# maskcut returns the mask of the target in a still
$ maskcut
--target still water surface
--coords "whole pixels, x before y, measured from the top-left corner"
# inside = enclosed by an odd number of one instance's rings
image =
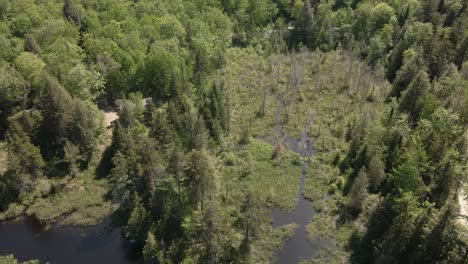
[[[69,264],[99,264],[103,263],[122,264],[139,263],[139,257],[136,250],[132,248],[128,242],[120,237],[120,231],[117,229],[111,230],[107,228],[108,224],[104,223],[93,227],[84,228],[53,226],[47,230],[43,230],[39,224],[31,218],[27,217],[18,222],[6,222],[0,224],[0,255],[5,255],[14,254],[16,258],[22,261],[33,259],[38,259],[41,263],[60,264],[64,263]]]
[[[39,224],[31,218],[25,217],[21,221],[0,223],[0,255],[14,254],[21,262],[32,259],[39,259],[41,263],[60,264],[64,263],[71,264],[99,264],[103,263],[122,264],[140,263],[140,258],[136,250],[125,240],[120,237],[120,233],[118,229],[111,230],[107,229],[108,223],[104,223],[93,227],[83,228],[54,226],[47,230],[43,230]],[[284,212],[278,208],[274,208],[272,213],[273,225],[276,227],[292,223],[298,224],[292,237],[286,240],[282,248],[276,256],[276,262],[282,264],[298,263],[302,259],[311,259],[323,245],[324,241],[316,240],[310,240],[306,227],[313,218],[316,213],[310,202],[303,198],[302,191],[306,176],[307,164],[303,161],[302,166],[303,170],[298,190],[298,204],[292,213]],[[284,137],[283,144],[289,149],[305,157],[315,153],[312,147],[312,141],[307,135],[306,128],[302,131],[301,138],[297,140],[289,136],[284,132],[279,124],[278,115],[277,120],[279,134]],[[282,111],[280,105],[278,112]]]
[[[273,226],[277,227],[288,224],[295,223],[299,226],[294,231],[294,235],[285,241],[283,246],[276,255],[275,262],[281,264],[288,264],[297,263],[301,260],[308,260],[313,258],[324,245],[327,242],[319,239],[309,239],[308,232],[306,227],[317,213],[313,208],[311,202],[305,199],[302,193],[305,180],[307,176],[307,163],[302,160],[302,173],[298,188],[298,202],[293,212],[285,212],[278,208],[274,208],[272,212]],[[279,118],[283,107],[282,103],[279,101],[276,119],[278,135],[283,139],[283,145],[288,149],[298,154],[303,157],[308,157],[316,153],[312,146],[313,142],[307,135],[307,131],[308,127],[312,126],[312,119],[309,123],[309,126],[302,130],[300,139],[296,139],[288,135],[281,127]]]

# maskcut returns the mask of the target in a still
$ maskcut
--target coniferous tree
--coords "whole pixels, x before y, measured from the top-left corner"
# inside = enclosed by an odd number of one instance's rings
[[[313,48],[315,43],[314,42],[314,11],[311,5],[311,0],[304,0],[303,5],[302,13],[296,23],[296,29],[299,41],[309,48]]]
[[[177,188],[177,194],[179,202],[181,201],[181,189],[183,178],[185,163],[185,159],[184,154],[181,150],[176,148],[173,152],[172,154],[171,161],[171,167],[170,165],[171,170],[176,182]]]
[[[143,260],[145,264],[154,264],[165,263],[161,261],[160,262],[159,253],[160,255],[158,243],[153,233],[150,231],[148,231],[147,237],[145,241],[145,244],[143,248]]]
[[[385,177],[385,165],[381,158],[376,155],[373,155],[369,162],[368,166],[367,173],[369,180],[369,185],[370,189],[374,192],[378,191],[381,184],[384,181]]]
[[[214,184],[214,169],[211,161],[205,149],[201,149],[199,150],[193,150],[188,154],[186,163],[188,168],[187,173],[186,187],[188,191],[189,189],[191,200],[195,204],[195,208],[199,208],[203,209],[205,201],[210,194],[213,190]]]
[[[406,91],[404,92],[399,104],[399,111],[407,113],[411,122],[416,122],[419,114],[420,109],[417,107],[419,102],[426,94],[430,88],[430,85],[428,75],[424,71],[420,71],[416,76],[411,82],[408,87]]]
[[[412,58],[407,58],[403,65],[397,73],[390,96],[400,98],[402,93],[402,92],[406,90],[408,86],[418,73],[421,69],[422,64],[420,55],[416,54],[411,57]]]
[[[357,215],[361,213],[363,209],[363,206],[367,197],[368,193],[368,188],[369,182],[367,172],[364,168],[359,171],[359,173],[352,186],[349,194],[350,196],[350,203],[349,205],[351,214],[353,215]]]
[[[20,73],[13,68],[9,67],[0,67],[0,140],[4,139],[8,125],[8,117],[17,112],[21,109],[25,107],[27,101],[26,101],[29,91],[26,81],[24,79],[20,74]]]
[[[17,186],[21,193],[31,191],[34,186],[34,180],[43,176],[43,169],[45,165],[44,161],[40,153],[39,148],[33,145],[28,135],[24,132],[19,123],[13,122],[10,126],[7,136],[8,148],[8,168],[18,181]]]
[[[134,240],[142,245],[143,245],[147,237],[148,228],[149,220],[150,215],[145,208],[141,198],[136,194],[135,194],[132,202],[134,206],[129,218],[127,224],[124,228],[125,236],[129,239]]]

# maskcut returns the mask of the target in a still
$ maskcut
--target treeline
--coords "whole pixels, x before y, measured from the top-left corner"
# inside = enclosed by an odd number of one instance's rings
[[[142,247],[145,261],[149,263],[170,262],[241,262],[247,257],[251,234],[255,228],[245,216],[233,221],[221,212],[219,201],[213,199],[216,194],[216,164],[210,150],[221,142],[227,129],[222,85],[209,79],[210,74],[223,64],[223,51],[230,46],[232,35],[232,22],[217,1],[175,1],[57,1],[45,3],[1,1],[2,57],[0,129],[8,149],[8,171],[1,177],[1,211],[6,210],[11,202],[19,202],[26,205],[38,196],[49,195],[35,190],[37,180],[43,177],[75,176],[87,168],[105,134],[102,118],[97,106],[106,107],[118,99],[123,99],[110,147],[106,151],[98,168],[98,176],[108,177],[111,187],[111,197],[121,205],[115,216],[116,222],[122,224],[124,236]],[[153,98],[154,104],[144,107],[141,103],[143,96]],[[249,211],[254,199],[246,197],[244,212]],[[245,231],[245,238],[241,239],[237,233]]]
[[[459,212],[458,203],[458,192],[466,180],[467,146],[467,122],[464,117],[467,108],[466,97],[468,82],[459,76],[455,66],[449,69],[440,80],[431,82],[423,66],[418,68],[399,98],[391,98],[384,112],[371,122],[365,114],[349,136],[350,144],[349,152],[339,165],[342,172],[349,176],[348,183],[343,192],[349,197],[349,205],[343,209],[344,221],[355,218],[368,206],[376,206],[369,219],[365,219],[367,230],[363,233],[356,236],[351,244],[353,251],[353,261],[360,263],[382,263],[393,262],[402,263],[423,262],[462,263],[466,262],[467,247],[457,226]],[[404,62],[404,66],[397,73],[397,79],[406,74],[409,67],[419,55],[414,54]],[[453,80],[463,85],[454,89],[449,88]],[[460,98],[460,89],[466,94]]]
[[[219,174],[216,161],[208,149],[210,144],[214,144],[201,114],[190,105],[176,105],[171,102],[157,109],[153,104],[144,109],[141,105],[141,96],[135,95],[124,103],[119,115],[119,120],[113,134],[112,144],[108,150],[107,156],[111,157],[110,181],[113,195],[121,205],[116,215],[116,220],[122,223],[124,235],[129,239],[133,240],[143,247],[143,257],[147,263],[216,262],[236,261],[243,262],[248,252],[249,234],[242,243],[237,234],[246,228],[255,228],[246,225],[250,219],[240,218],[233,222],[221,209],[216,179]],[[247,201],[244,210],[251,210],[251,202]]]
[[[348,180],[343,192],[342,221],[350,221],[359,216],[371,194],[382,198],[368,221],[365,232],[358,233],[349,245],[353,253],[351,261],[360,263],[427,262],[462,263],[466,258],[466,244],[459,238],[454,221],[457,214],[456,197],[462,181],[466,181],[468,102],[468,2],[461,0],[396,1],[344,0],[328,1],[290,0],[170,0],[148,1],[58,0],[52,1],[0,0],[0,140],[6,140],[8,149],[8,170],[0,179],[0,211],[5,210],[11,202],[31,200],[34,196],[35,181],[40,178],[73,175],[87,168],[105,133],[98,105],[102,108],[112,106],[115,99],[123,99],[110,147],[106,150],[98,168],[99,176],[108,178],[112,186],[112,197],[122,204],[117,215],[126,236],[142,246],[144,258],[148,263],[171,262],[246,262],[257,228],[254,216],[262,216],[257,199],[247,192],[236,215],[227,215],[217,194],[218,174],[216,155],[224,152],[225,142],[241,135],[231,133],[231,106],[235,97],[229,96],[222,78],[228,51],[234,47],[248,50],[264,57],[306,49],[324,52],[340,49],[361,59],[374,68],[384,67],[387,78],[393,86],[385,112],[366,115],[344,133],[350,147],[346,158],[337,157],[335,163]],[[251,87],[264,97],[278,94],[274,87],[261,86],[253,79]],[[290,96],[299,86],[291,82],[291,90],[280,94],[292,104],[302,96]],[[251,102],[259,105],[257,118],[265,117],[265,103]],[[145,108],[141,103],[142,97],[152,97],[153,103]],[[247,126],[243,123],[241,129],[246,140],[249,136]],[[270,71],[282,69],[272,64]]]
[[[349,134],[350,149],[347,155],[339,164],[340,170],[350,177],[343,191],[349,199],[342,211],[342,221],[346,222],[359,216],[366,206],[375,206],[368,219],[364,220],[366,227],[365,231],[357,234],[349,244],[353,252],[351,261],[358,263],[465,263],[468,252],[467,242],[462,239],[462,226],[458,226],[458,193],[466,180],[468,120],[468,80],[466,72],[467,15],[466,2],[448,1],[424,1],[417,5],[410,2],[401,14],[396,14],[393,27],[391,53],[385,51],[387,76],[394,84],[384,113],[379,113],[374,120],[369,120],[371,114],[365,113]],[[376,8],[386,4],[378,3]]]

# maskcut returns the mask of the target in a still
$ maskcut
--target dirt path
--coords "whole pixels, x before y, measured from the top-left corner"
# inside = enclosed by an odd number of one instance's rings
[[[106,138],[104,142],[102,144],[98,145],[98,149],[103,153],[106,148],[111,144],[112,132],[113,131],[111,126],[113,121],[114,121],[118,119],[118,115],[117,112],[108,111],[104,112],[104,113],[106,129]]]
[[[6,172],[7,168],[7,154],[6,150],[4,150],[0,149],[0,175]]]
[[[462,187],[459,192],[458,197],[459,201],[460,213],[459,222],[463,225],[468,228],[468,198],[466,193],[465,192],[463,187]]]
[[[118,120],[118,116],[116,112],[105,112],[104,115],[105,115],[105,119],[106,127],[110,127],[112,122],[116,120],[117,118]]]

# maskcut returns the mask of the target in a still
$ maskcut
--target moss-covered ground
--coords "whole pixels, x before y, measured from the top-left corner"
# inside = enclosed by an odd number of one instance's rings
[[[57,224],[77,226],[90,226],[98,224],[108,217],[115,208],[108,197],[109,187],[107,179],[97,179],[95,170],[105,148],[109,145],[111,133],[107,133],[107,137],[101,139],[102,142],[93,156],[90,166],[73,177],[72,176],[43,178],[36,181],[34,188],[31,192],[20,195],[19,202],[10,204],[8,209],[0,214],[0,220],[13,219],[19,217],[24,214],[35,217],[45,226],[49,226],[53,224]],[[2,150],[4,146],[0,144],[0,165],[1,167]]]

